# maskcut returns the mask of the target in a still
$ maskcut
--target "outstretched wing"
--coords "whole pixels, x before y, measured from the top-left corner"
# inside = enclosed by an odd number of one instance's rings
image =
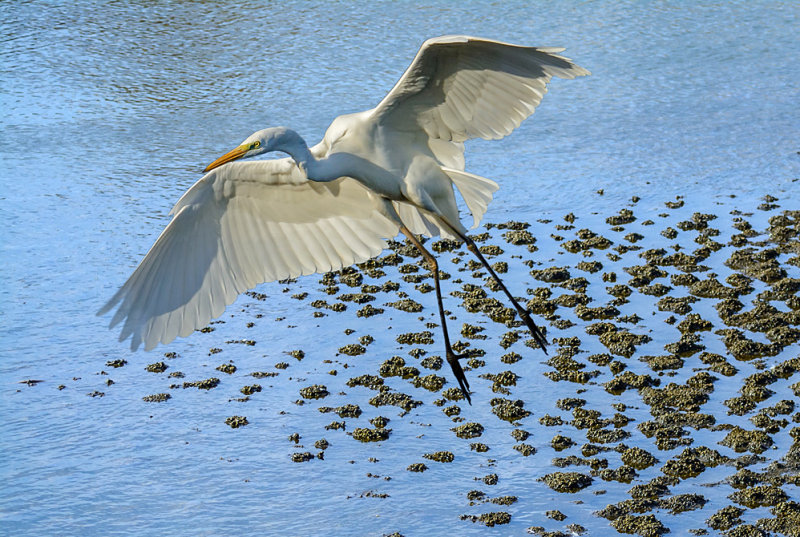
[[[398,234],[398,225],[382,214],[378,198],[356,181],[346,177],[325,183],[310,182],[290,159],[231,163],[211,171],[191,187],[172,209],[173,218],[129,279],[98,314],[103,314],[119,304],[110,326],[123,322],[120,342],[131,335],[131,346],[134,350],[143,342],[147,351],[160,343],[167,343],[179,336],[185,337],[217,316],[243,292],[263,282],[338,269],[377,256],[386,246],[384,239]]]
[[[553,76],[569,79],[590,73],[558,54],[562,48],[532,48],[465,36],[445,36],[427,40],[422,46],[412,63],[391,91],[373,111],[374,120],[400,130],[424,130],[430,138],[458,142],[473,138],[498,139],[510,134],[526,118],[532,114],[546,92],[546,85]]]

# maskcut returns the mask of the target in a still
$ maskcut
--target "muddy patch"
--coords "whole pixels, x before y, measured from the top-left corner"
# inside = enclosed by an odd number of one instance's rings
[[[798,347],[800,340],[800,211],[783,210],[772,197],[759,207],[720,210],[715,214],[693,211],[691,199],[675,199],[650,210],[634,202],[607,215],[573,214],[539,222],[490,224],[473,239],[539,326],[547,327],[548,355],[542,353],[488,271],[454,240],[422,240],[438,257],[450,338],[472,389],[472,405],[465,400],[447,363],[429,266],[408,241],[392,241],[383,256],[341,271],[279,284],[293,310],[276,318],[276,331],[290,331],[291,315],[313,320],[314,326],[283,348],[220,337],[193,359],[206,361],[207,371],[183,366],[192,358],[181,356],[181,370],[192,380],[169,388],[199,388],[202,392],[153,389],[143,398],[154,411],[176,407],[198,395],[247,409],[249,418],[232,414],[224,423],[246,435],[264,419],[280,419],[310,439],[303,448],[299,433],[283,455],[288,463],[310,463],[316,469],[329,465],[375,465],[385,483],[401,475],[414,488],[447,481],[446,494],[457,495],[462,507],[451,515],[465,524],[512,528],[514,534],[561,535],[610,532],[641,535],[675,534],[797,535],[800,463]],[[262,403],[277,383],[290,385],[301,398],[276,408]],[[168,360],[147,365],[148,377],[163,383],[181,377]],[[392,495],[364,483],[354,498],[393,502]],[[261,330],[266,320],[242,309],[246,330]],[[248,296],[262,309],[273,296],[254,292]],[[108,360],[106,368],[124,367],[125,360]],[[212,339],[223,330],[219,326],[203,336]],[[223,379],[205,376],[215,368]],[[362,479],[375,481],[378,471]],[[116,388],[103,383],[108,395]]]

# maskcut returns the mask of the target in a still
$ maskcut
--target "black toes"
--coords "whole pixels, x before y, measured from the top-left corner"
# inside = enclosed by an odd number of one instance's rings
[[[447,352],[447,360],[450,366],[462,392],[469,404],[471,405],[471,398],[469,392],[469,384],[465,374],[459,362],[459,359],[467,357],[467,354],[457,355],[451,352]]]

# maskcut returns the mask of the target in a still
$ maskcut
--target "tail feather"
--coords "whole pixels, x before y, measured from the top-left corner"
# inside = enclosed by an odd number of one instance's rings
[[[479,224],[488,207],[488,204],[492,201],[494,192],[499,189],[499,185],[495,182],[489,179],[456,169],[445,167],[440,168],[448,175],[458,189],[473,216],[474,223],[472,229],[476,228]]]

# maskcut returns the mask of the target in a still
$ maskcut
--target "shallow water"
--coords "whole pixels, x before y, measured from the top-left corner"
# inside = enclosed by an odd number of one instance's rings
[[[402,2],[365,6],[286,3],[266,9],[244,3],[174,5],[17,2],[2,4],[0,179],[0,331],[1,449],[8,463],[1,467],[0,534],[227,534],[248,531],[302,535],[487,533],[522,534],[532,525],[554,530],[578,523],[597,535],[609,531],[609,521],[592,513],[628,497],[629,487],[652,479],[682,448],[660,452],[635,426],[652,418],[635,389],[613,397],[601,385],[613,376],[607,369],[589,385],[549,381],[544,356],[519,342],[510,347],[525,358],[512,366],[499,362],[504,326],[459,308],[460,298],[447,297],[454,333],[464,322],[485,327],[486,341],[461,338],[486,351],[486,366],[470,372],[474,406],[461,405],[461,417],[486,427],[478,439],[462,440],[449,431],[455,424],[432,402],[442,398],[394,377],[385,383],[424,403],[403,417],[398,407],[371,407],[372,390],[347,387],[347,379],[376,370],[394,354],[419,367],[395,338],[438,320],[432,297],[403,282],[402,289],[426,308],[418,315],[381,305],[397,299],[396,292],[380,294],[374,304],[387,310],[382,316],[356,318],[357,304],[315,319],[312,300],[339,301],[321,292],[318,276],[262,286],[266,302],[243,296],[208,333],[198,333],[150,353],[131,353],[94,313],[129,275],[168,220],[167,211],[205,165],[259,127],[287,124],[315,142],[335,115],[372,108],[394,83],[426,36],[464,32],[526,44],[568,47],[565,54],[594,73],[577,81],[555,81],[535,115],[505,141],[469,143],[466,169],[501,183],[485,222],[531,221],[539,252],[507,246],[495,230],[491,243],[504,247],[508,286],[518,294],[545,285],[531,278],[523,258],[548,266],[574,266],[583,257],[565,252],[551,234],[571,239],[576,231],[555,229],[567,212],[576,214],[575,229],[589,228],[620,244],[631,230],[644,234],[643,249],[671,245],[659,232],[699,212],[716,214],[721,244],[731,238],[732,209],[743,211],[756,230],[765,230],[769,216],[800,207],[798,85],[800,46],[794,34],[800,14],[794,3],[746,2],[681,7],[632,3],[471,5],[469,9],[447,3],[421,8]],[[598,479],[578,494],[558,494],[538,479],[557,470],[589,472],[587,467],[554,468],[552,457],[580,453],[586,431],[538,424],[541,416],[561,414],[555,401],[578,396],[610,418],[612,401],[629,404],[626,445],[644,447],[662,461],[627,484]],[[675,535],[696,527],[730,500],[731,486],[707,487],[736,471],[723,464],[670,488],[673,494],[701,490],[709,504],[678,516],[656,513]],[[477,375],[508,370],[521,376],[509,397],[522,399],[533,414],[520,423],[538,453],[525,458],[514,449],[513,426],[491,414],[491,382]],[[630,330],[653,337],[625,362],[630,370],[647,371],[639,355],[659,354],[678,337],[649,297],[635,291],[623,312],[644,318]],[[730,359],[741,370],[733,377],[721,377],[703,411],[726,423],[752,429],[751,414],[730,417],[724,404],[758,368]],[[347,433],[380,415],[390,418],[388,441],[362,445],[342,431],[325,429],[333,420],[347,422]],[[624,267],[644,262],[632,251],[615,263],[597,251],[604,271],[590,276],[592,305],[606,304],[600,273]],[[588,354],[606,351],[569,312],[576,326],[561,331],[549,326],[549,338],[579,336]],[[494,511],[511,512],[511,523],[490,530],[459,517]],[[468,505],[467,492],[518,496],[512,506]],[[733,458],[735,452],[717,444],[726,432],[692,429],[693,439]],[[612,233],[604,219],[630,205],[638,221]],[[330,443],[323,460],[292,463],[293,452],[319,452],[312,444],[324,436]],[[338,350],[369,333],[375,340],[360,357],[337,356]],[[300,388],[323,383],[332,395],[298,406]],[[792,396],[796,375],[768,386],[777,393],[758,408]],[[213,377],[223,380],[214,390],[171,389],[169,385]],[[765,453],[768,462],[787,453],[791,425],[774,436],[776,448]],[[365,414],[350,420],[317,409],[357,403]],[[557,454],[549,444],[556,433],[571,437],[578,445]],[[707,262],[722,282],[731,272],[720,253]],[[421,457],[443,449],[455,453],[454,463],[435,463]],[[688,360],[669,382],[684,382],[701,364]],[[711,300],[692,305],[703,317],[720,324]],[[708,352],[727,353],[720,336],[703,335]],[[790,347],[763,362],[768,367],[799,354]],[[233,430],[224,423],[229,416],[246,415],[250,425]],[[469,283],[474,280],[448,263],[453,254],[443,254],[445,270]],[[238,388],[255,383],[264,388],[243,403]],[[162,375],[144,371],[145,365],[163,360],[170,367]],[[767,193],[778,198],[776,210],[757,210]],[[441,353],[439,331],[433,328],[435,344],[422,346],[431,356]],[[142,396],[171,392],[166,403],[144,403]],[[769,513],[761,507],[741,515],[749,524]],[[230,376],[213,369],[229,360],[239,368]],[[562,523],[544,517],[554,507],[569,517]],[[676,240],[688,251],[697,247],[686,232]],[[252,379],[252,371],[278,371],[276,378]],[[672,211],[664,207],[681,194],[686,206]],[[486,454],[469,450],[476,440],[491,446]],[[430,467],[424,474],[405,470],[418,461]],[[785,494],[798,501],[797,486],[784,485]],[[116,358],[128,361],[120,370],[105,365]],[[302,362],[283,353],[304,349]],[[461,289],[453,280],[444,283],[446,293]],[[790,277],[800,277],[796,266],[784,265]],[[618,468],[618,455],[600,453]],[[497,486],[479,479],[497,473]],[[299,432],[301,449],[286,438]],[[225,343],[250,338],[256,345]]]

